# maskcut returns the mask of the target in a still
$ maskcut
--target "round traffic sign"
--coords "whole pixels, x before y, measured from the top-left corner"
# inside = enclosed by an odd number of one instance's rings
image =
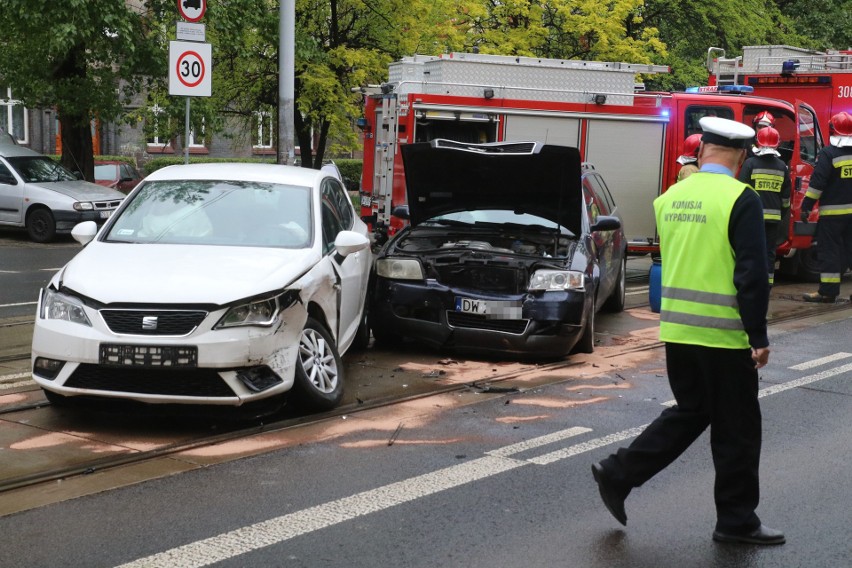
[[[207,0],[177,0],[178,8],[180,14],[183,19],[189,22],[197,22],[202,19],[206,10]]]
[[[194,87],[200,84],[204,78],[205,74],[205,66],[202,58],[196,51],[185,51],[178,55],[176,67],[177,77],[180,83],[190,88]]]

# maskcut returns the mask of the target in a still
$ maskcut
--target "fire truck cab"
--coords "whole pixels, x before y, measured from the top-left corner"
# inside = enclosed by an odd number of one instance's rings
[[[364,163],[361,188],[361,216],[371,223],[379,244],[399,229],[404,221],[392,215],[394,208],[407,203],[400,145],[442,138],[465,142],[534,141],[577,147],[584,162],[591,162],[604,178],[622,216],[630,254],[658,253],[659,247],[652,201],[675,182],[679,167],[677,163],[686,137],[700,131],[699,120],[706,116],[721,116],[751,125],[754,115],[768,109],[778,120],[783,156],[797,176],[809,176],[822,140],[814,111],[806,104],[745,95],[736,86],[695,92],[646,92],[636,75],[668,72],[668,67],[640,64],[545,59],[461,53],[438,56],[413,56],[390,64],[388,83],[364,88],[365,116],[359,124],[364,135]],[[798,259],[787,266],[798,270],[811,236],[795,236],[791,236],[778,252]]]

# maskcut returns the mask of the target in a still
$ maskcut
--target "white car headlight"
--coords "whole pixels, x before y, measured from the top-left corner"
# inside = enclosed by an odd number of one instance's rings
[[[299,299],[298,292],[290,290],[281,295],[276,297],[253,301],[231,307],[213,328],[215,329],[242,326],[256,326],[267,327],[274,324],[280,311],[287,308]]]
[[[576,290],[580,291],[584,290],[584,275],[582,272],[572,271],[548,270],[537,270],[531,277],[528,291],[535,291],[562,290]]]
[[[93,210],[94,208],[93,203],[89,202],[76,202],[72,205],[75,210],[82,211]]]
[[[91,323],[85,312],[83,304],[80,300],[74,297],[60,293],[54,290],[48,288],[43,290],[39,316],[43,319],[63,320],[91,327]]]
[[[414,259],[392,259],[381,259],[377,261],[376,268],[378,276],[391,279],[412,280],[423,280],[425,277],[422,267],[419,261]]]

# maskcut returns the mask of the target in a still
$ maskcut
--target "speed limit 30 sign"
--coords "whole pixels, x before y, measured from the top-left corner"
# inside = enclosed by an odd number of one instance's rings
[[[176,95],[209,97],[212,93],[212,51],[210,43],[171,41],[169,51],[169,95]]]

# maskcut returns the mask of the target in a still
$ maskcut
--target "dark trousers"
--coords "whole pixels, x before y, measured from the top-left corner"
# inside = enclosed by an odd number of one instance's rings
[[[764,221],[767,249],[768,271],[768,276],[770,285],[774,284],[774,272],[779,240],[779,232],[781,223],[777,221]]]
[[[817,239],[818,263],[820,267],[820,280],[819,293],[824,296],[835,297],[840,294],[840,279],[848,263],[849,256],[847,252],[852,246],[852,215],[846,215],[836,216],[824,215],[819,218],[817,229]]]
[[[626,494],[631,488],[640,486],[675,460],[710,426],[710,441],[716,475],[714,493],[717,512],[717,530],[733,533],[750,531],[761,525],[755,510],[759,501],[759,460],[761,444],[761,415],[757,397],[758,375],[749,350],[733,350],[681,344],[666,343],[668,377],[677,405],[663,411],[631,444],[602,461],[602,465]]]

